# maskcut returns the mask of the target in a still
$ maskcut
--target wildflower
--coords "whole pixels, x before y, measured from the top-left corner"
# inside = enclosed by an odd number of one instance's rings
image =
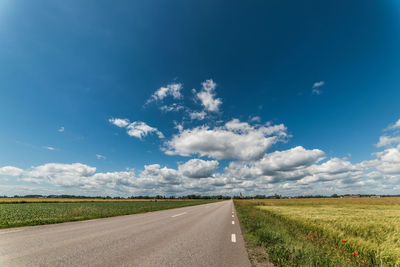
[[[346,243],[347,241],[343,239],[342,242],[342,243]]]
[[[358,252],[354,252],[356,256],[358,256]]]
[[[317,233],[315,233],[314,236],[317,237],[318,237]]]
[[[341,255],[343,252],[344,251],[340,251]]]
[[[361,260],[361,263],[364,264],[365,264],[365,260]]]
[[[312,239],[311,237],[311,241],[314,241],[313,237]]]
[[[338,247],[336,244],[335,248],[337,249]]]
[[[353,256],[356,254],[353,252],[352,255]]]

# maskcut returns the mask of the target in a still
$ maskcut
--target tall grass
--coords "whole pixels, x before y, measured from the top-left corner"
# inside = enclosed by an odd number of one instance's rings
[[[235,201],[236,206],[241,224],[244,230],[246,240],[255,245],[265,247],[269,255],[270,260],[277,266],[400,266],[400,198],[370,199],[315,199],[293,200],[255,200]]]

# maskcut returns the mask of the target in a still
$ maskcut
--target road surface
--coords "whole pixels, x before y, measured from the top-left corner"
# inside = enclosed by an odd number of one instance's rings
[[[167,266],[227,266],[244,267],[250,265],[232,200],[215,203],[147,213],[67,223],[6,229],[0,231],[0,266]]]

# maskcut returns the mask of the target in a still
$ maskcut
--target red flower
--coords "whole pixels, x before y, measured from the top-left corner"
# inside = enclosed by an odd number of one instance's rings
[[[344,251],[340,251],[341,255],[343,252]]]
[[[352,255],[354,256],[355,254],[353,251]]]
[[[361,260],[361,263],[364,264],[365,264],[365,260]]]
[[[357,255],[358,257],[358,252],[354,252],[356,256]]]
[[[314,235],[316,238],[318,236],[316,232]]]
[[[342,242],[342,243],[346,243],[347,241],[343,239]]]
[[[311,238],[311,242],[312,241],[315,239]]]
[[[337,249],[338,247],[336,244],[335,248]]]

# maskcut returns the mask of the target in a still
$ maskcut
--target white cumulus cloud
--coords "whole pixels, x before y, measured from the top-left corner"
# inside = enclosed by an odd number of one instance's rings
[[[312,93],[316,95],[320,95],[322,94],[322,90],[318,89],[321,87],[326,83],[323,81],[318,81],[320,82],[315,82],[312,87],[313,91],[312,89]]]
[[[140,173],[139,178],[137,181],[138,186],[145,189],[156,189],[160,187],[168,187],[173,185],[177,185],[181,183],[181,178],[178,174],[178,170],[168,168],[166,167],[162,167],[158,164],[152,164],[150,165],[145,165],[144,170]]]
[[[222,103],[222,101],[220,98],[216,98],[215,90],[216,86],[216,83],[211,79],[207,80],[202,83],[202,89],[198,92],[196,94],[197,100],[198,98],[206,111],[214,112],[218,112],[219,111],[219,107]]]
[[[178,99],[182,97],[181,90],[183,87],[181,83],[171,83],[173,84],[169,84],[165,87],[161,87],[153,93],[150,99],[146,101],[149,103],[153,101],[161,101],[168,96],[172,96],[174,99]]]
[[[400,119],[393,124],[388,127],[384,130],[387,133],[384,135],[380,136],[379,141],[376,145],[379,149],[379,147],[384,147],[399,144],[400,142],[400,132],[397,130],[400,129]]]
[[[5,166],[0,168],[0,176],[18,176],[23,173],[23,171],[22,169],[11,166]]]
[[[128,119],[112,118],[108,120],[110,121],[109,122],[117,126],[118,127],[126,127],[130,123]]]
[[[196,119],[199,120],[203,120],[206,116],[206,112],[202,111],[198,112],[193,112],[189,113],[189,115],[192,120]]]
[[[376,153],[377,156],[379,160],[377,163],[376,168],[383,173],[388,174],[396,174],[400,175],[400,144],[396,147],[389,148],[381,152]]]
[[[354,164],[347,158],[326,158],[326,154],[321,149],[308,149],[298,146],[283,150],[268,152],[269,147],[278,142],[287,140],[286,127],[282,124],[278,125],[266,124],[252,124],[234,119],[221,126],[213,127],[206,126],[184,129],[182,125],[176,123],[180,132],[166,143],[166,153],[187,156],[196,155],[219,159],[232,159],[223,170],[218,170],[219,164],[218,160],[190,159],[183,163],[178,163],[176,168],[171,168],[157,164],[146,165],[137,175],[133,169],[109,172],[97,172],[96,168],[82,163],[65,164],[59,163],[49,163],[24,169],[11,166],[0,167],[0,194],[8,194],[8,192],[20,192],[18,188],[26,187],[31,194],[42,192],[53,193],[78,192],[75,194],[100,195],[176,195],[198,194],[209,195],[224,194],[229,195],[242,193],[246,195],[271,195],[276,193],[284,195],[331,194],[359,193],[394,194],[400,191],[400,144],[392,142],[380,151],[373,154],[375,158]],[[110,120],[126,130],[132,123],[127,120]],[[384,135],[393,138],[397,136],[397,129],[390,129]]]
[[[394,136],[394,137],[383,135],[384,136],[380,136],[379,141],[376,145],[378,147],[383,147],[391,145],[396,143],[400,143],[400,136]]]
[[[21,178],[22,180],[35,183],[41,183],[45,182],[58,185],[67,186],[71,186],[84,183],[86,179],[94,174],[97,169],[84,164],[79,163],[67,164],[52,163],[48,163],[43,165],[38,166],[23,172]]]
[[[213,172],[217,169],[219,164],[217,160],[212,160],[208,161],[199,159],[191,159],[178,167],[179,171],[185,176],[189,178],[206,178],[211,176]]]
[[[151,133],[155,133],[157,134],[159,138],[164,138],[164,135],[156,128],[154,128],[150,126],[143,122],[138,121],[134,121],[136,122],[133,122],[127,126],[127,131],[128,135],[141,139]]]
[[[150,126],[143,122],[139,121],[135,121],[131,123],[130,121],[126,119],[112,118],[108,120],[110,121],[109,122],[117,126],[122,128],[126,128],[127,133],[129,136],[136,137],[140,139],[141,139],[152,133],[156,133],[159,138],[164,138],[164,135],[156,128]]]
[[[184,108],[182,105],[179,105],[175,103],[174,103],[170,105],[164,105],[160,107],[160,110],[166,112],[176,111],[175,112],[185,109]]]
[[[393,125],[389,126],[389,129],[393,130],[396,129],[400,129],[400,119],[396,121]]]
[[[275,183],[278,182],[292,180],[298,180],[310,174],[309,168],[320,161],[325,158],[325,153],[318,149],[308,150],[300,146],[282,151],[277,151],[265,154],[263,157],[257,160],[249,162],[240,162],[242,161],[231,162],[228,167],[225,168],[225,173],[232,177],[237,177],[237,179],[253,179],[262,178],[267,182]]]
[[[252,160],[261,158],[267,149],[277,142],[282,141],[287,137],[286,132],[286,128],[283,124],[272,126],[253,126],[235,119],[220,127],[216,127],[212,129],[206,126],[198,127],[191,129],[187,129],[174,136],[170,141],[166,142],[166,147],[165,152],[169,155],[175,155],[188,156],[193,155],[206,156],[210,158],[221,159],[229,159]]]
[[[291,171],[296,169],[310,166],[324,159],[325,155],[323,151],[318,149],[308,150],[301,146],[297,146],[288,150],[282,151],[277,151],[264,155],[256,165],[262,170],[264,174],[276,171]]]
[[[326,83],[323,81],[318,81],[320,82],[315,82],[312,87],[313,88],[317,88],[322,86]]]

